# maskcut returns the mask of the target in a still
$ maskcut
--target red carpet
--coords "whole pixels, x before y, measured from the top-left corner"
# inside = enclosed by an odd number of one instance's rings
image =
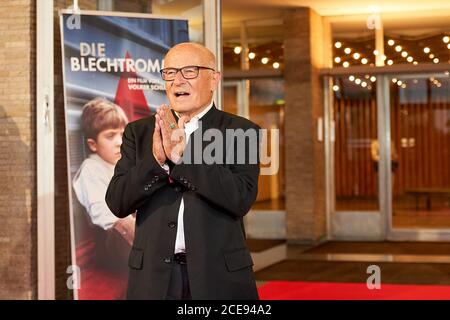
[[[261,286],[258,290],[261,300],[419,300],[450,300],[450,286],[426,285],[409,285],[381,284],[381,289],[377,289],[369,290],[365,283],[335,283],[313,282],[301,282],[273,281]]]

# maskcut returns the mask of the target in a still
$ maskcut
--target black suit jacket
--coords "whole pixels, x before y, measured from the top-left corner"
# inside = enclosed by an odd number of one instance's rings
[[[129,279],[127,295],[129,299],[165,299],[170,279],[177,229],[176,225],[181,199],[184,198],[184,228],[188,271],[192,299],[257,299],[258,295],[252,270],[253,262],[246,244],[242,219],[256,199],[258,186],[259,163],[250,163],[250,159],[247,155],[243,164],[195,164],[183,163],[171,166],[170,176],[172,180],[156,161],[152,153],[152,140],[155,118],[151,116],[128,124],[125,129],[121,149],[122,156],[115,168],[115,172],[106,194],[106,202],[113,213],[119,217],[124,217],[136,211],[136,233],[129,259]],[[195,150],[194,135],[212,128],[217,129],[225,135],[225,129],[260,129],[249,120],[218,110],[214,106],[200,119],[202,128],[197,130],[191,136],[186,150]],[[229,153],[231,149],[230,144],[225,144],[224,150]],[[202,142],[202,151],[211,142]],[[259,141],[257,141],[257,151],[259,156]]]

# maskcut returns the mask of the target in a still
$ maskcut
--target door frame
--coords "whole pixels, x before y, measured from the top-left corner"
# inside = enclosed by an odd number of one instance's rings
[[[390,184],[392,177],[390,155],[391,146],[390,107],[390,94],[389,85],[392,78],[404,75],[415,75],[419,77],[432,74],[444,73],[448,76],[450,68],[447,64],[423,64],[417,66],[403,65],[374,67],[332,68],[322,69],[320,73],[323,82],[324,106],[324,131],[325,153],[325,178],[327,233],[327,240],[373,240],[412,241],[450,241],[450,229],[432,229],[420,228],[416,229],[394,228],[392,222],[392,189],[383,187]],[[379,190],[379,211],[336,211],[335,196],[335,173],[334,166],[335,162],[334,153],[335,124],[332,111],[333,99],[332,80],[333,76],[347,76],[367,73],[377,76],[377,118],[378,122],[377,133],[380,144],[380,154],[378,182]],[[369,229],[373,233],[365,234]]]
[[[391,188],[385,188],[387,192],[385,192],[386,201],[384,209],[386,212],[386,222],[387,240],[398,241],[450,241],[450,228],[446,229],[418,228],[394,228],[393,223],[393,197]],[[385,84],[382,88],[382,95],[385,97],[382,106],[382,111],[384,118],[390,120],[385,123],[386,132],[381,134],[379,132],[379,137],[384,144],[384,145],[380,143],[380,162],[381,160],[381,152],[383,148],[383,159],[382,159],[385,169],[385,183],[390,186],[392,177],[390,156],[391,151],[390,138],[391,127],[390,118],[390,112],[391,108],[390,101],[390,95],[389,84],[394,77],[401,77],[407,75],[404,73],[399,74],[387,74],[382,76],[384,80]],[[443,72],[424,72],[422,73],[412,73],[406,74],[410,77],[420,78],[440,75]]]

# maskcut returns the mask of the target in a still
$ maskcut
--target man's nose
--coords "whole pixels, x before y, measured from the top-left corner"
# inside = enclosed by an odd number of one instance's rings
[[[176,73],[174,81],[174,84],[181,84],[186,82],[186,80],[183,76],[181,70],[180,70]]]

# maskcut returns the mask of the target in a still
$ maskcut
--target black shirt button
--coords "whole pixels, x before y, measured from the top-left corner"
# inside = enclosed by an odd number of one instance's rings
[[[168,223],[168,226],[171,228],[175,228],[176,227],[176,223],[172,221]]]
[[[181,187],[177,186],[173,189],[177,192],[180,192],[181,191]]]
[[[164,262],[167,263],[171,263],[171,259],[172,258],[168,257],[164,259]]]

